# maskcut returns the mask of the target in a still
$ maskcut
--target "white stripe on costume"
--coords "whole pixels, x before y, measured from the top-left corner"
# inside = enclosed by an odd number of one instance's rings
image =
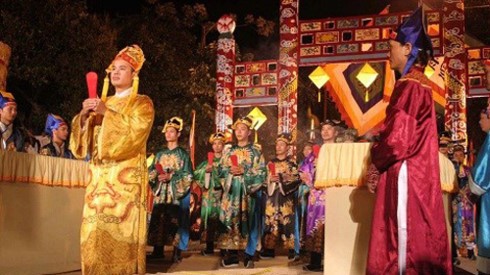
[[[405,274],[406,269],[407,247],[407,209],[408,187],[408,179],[407,166],[406,161],[403,161],[402,165],[401,165],[398,177],[398,195],[397,210],[398,232],[398,254],[399,274]]]

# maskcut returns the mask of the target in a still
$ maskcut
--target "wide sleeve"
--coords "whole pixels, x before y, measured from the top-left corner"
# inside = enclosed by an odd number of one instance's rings
[[[95,115],[89,116],[85,122],[85,125],[82,129],[81,120],[81,116],[78,114],[73,118],[71,128],[70,141],[69,148],[73,155],[77,159],[85,159],[90,151],[93,144],[92,145],[93,139],[92,141],[93,124],[96,117]]]
[[[231,162],[230,157],[232,153],[233,150],[230,150],[226,152],[220,160],[218,167],[217,172],[219,178],[228,178],[226,177],[230,174]]]
[[[490,134],[487,134],[487,136],[482,147],[481,148],[474,166],[473,167],[469,181],[471,192],[477,195],[482,195],[488,191],[490,187]]]
[[[315,174],[315,168],[314,161],[315,163],[315,158],[313,153],[310,153],[305,159],[302,163],[300,167],[299,172],[304,174],[305,175],[305,179],[304,184],[310,189],[314,188]]]
[[[102,123],[102,129],[98,138],[98,150],[100,159],[123,160],[133,157],[140,153],[142,148],[146,147],[146,142],[152,126],[154,118],[154,111],[153,104],[150,98],[146,96],[138,96],[134,102],[129,112],[120,112],[108,108],[104,116]]]
[[[193,175],[194,175],[194,179],[198,185],[202,188],[204,188],[205,177],[206,171],[207,161],[204,161],[195,168]]]
[[[171,178],[171,182],[176,199],[180,199],[186,195],[189,191],[193,176],[192,166],[190,158],[187,152],[182,148],[179,153],[179,157],[182,162],[182,164],[179,170],[175,171]]]
[[[267,176],[267,170],[264,158],[262,154],[257,150],[253,148],[253,156],[251,168],[244,172],[244,178],[247,195],[253,193],[260,189],[265,181]]]
[[[420,113],[420,109],[427,105],[427,101],[432,104],[432,99],[424,94],[422,86],[414,81],[406,80],[398,84],[390,105],[387,109],[386,118],[384,125],[380,133],[380,139],[378,143],[375,143],[371,149],[371,158],[372,162],[380,172],[384,172],[395,163],[408,158],[411,153],[411,146],[414,141],[417,124],[417,117]]]

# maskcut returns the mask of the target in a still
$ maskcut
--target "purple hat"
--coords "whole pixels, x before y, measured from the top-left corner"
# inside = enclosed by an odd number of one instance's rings
[[[412,46],[412,50],[410,54],[406,65],[401,75],[405,75],[415,62],[419,51],[429,51],[432,58],[433,52],[432,44],[430,39],[426,33],[424,24],[423,23],[423,12],[420,6],[415,12],[398,27],[396,31],[391,33],[390,38],[391,39],[399,42],[403,45],[409,42]]]
[[[65,125],[67,125],[64,119],[59,116],[52,114],[48,114],[44,131],[50,136],[52,136],[52,132],[53,130],[57,130],[60,126]]]

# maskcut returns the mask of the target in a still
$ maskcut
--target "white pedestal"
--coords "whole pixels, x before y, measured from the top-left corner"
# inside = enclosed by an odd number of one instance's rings
[[[371,231],[371,224],[375,199],[375,195],[368,192],[367,187],[334,187],[326,189],[325,232],[324,267],[324,275],[356,275],[365,274],[366,270],[367,256]]]

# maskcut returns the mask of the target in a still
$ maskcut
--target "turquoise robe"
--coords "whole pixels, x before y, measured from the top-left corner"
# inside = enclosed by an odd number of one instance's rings
[[[488,134],[481,148],[471,174],[472,178],[469,179],[470,184],[470,188],[473,193],[481,196],[481,208],[479,220],[479,225],[477,239],[478,254],[477,265],[478,270],[485,273],[490,273],[490,192],[488,192],[490,188],[490,134]]]
[[[153,162],[149,168],[149,183],[155,195],[154,206],[150,223],[148,240],[148,244],[157,246],[172,245],[182,250],[187,250],[189,238],[190,209],[190,186],[193,176],[191,160],[188,153],[182,147],[177,147],[171,150],[165,148],[157,153]],[[173,174],[169,183],[160,183],[158,180],[158,173],[156,167],[157,162],[161,165],[163,170],[172,171]],[[176,219],[179,222],[175,223]]]
[[[255,249],[254,243],[258,242],[258,236],[260,217],[256,212],[259,202],[257,199],[258,191],[262,186],[266,177],[266,168],[264,159],[260,151],[251,144],[241,147],[237,145],[232,146],[228,152],[222,157],[220,168],[220,176],[224,182],[223,186],[224,192],[222,198],[220,213],[220,220],[225,227],[226,232],[220,235],[218,245],[220,249],[240,250],[247,248],[247,253]],[[238,165],[244,168],[244,172],[242,175],[234,176],[229,172],[232,164],[230,156],[236,155],[238,160]],[[248,243],[250,236],[252,243]]]

